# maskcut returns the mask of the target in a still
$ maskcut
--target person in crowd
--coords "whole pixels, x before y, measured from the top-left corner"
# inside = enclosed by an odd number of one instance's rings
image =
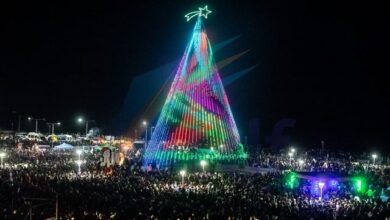
[[[349,154],[318,154],[314,151],[306,153],[304,162],[292,161],[283,155],[260,152],[250,154],[249,163],[259,167],[276,168],[277,172],[251,174],[236,172],[188,172],[184,179],[184,184],[181,184],[181,177],[175,171],[160,169],[144,169],[142,162],[142,154],[136,151],[129,151],[123,165],[114,167],[111,174],[107,175],[101,165],[101,154],[83,154],[83,162],[80,174],[75,163],[77,158],[73,152],[52,152],[38,153],[27,150],[8,150],[6,166],[0,169],[0,219],[24,219],[32,207],[33,219],[44,219],[54,216],[57,197],[60,218],[65,219],[228,219],[264,219],[268,220],[319,219],[390,219],[390,201],[382,201],[379,196],[382,189],[390,185],[390,175],[384,167],[353,164]],[[311,171],[331,171],[348,174],[361,174],[368,177],[373,195],[356,197],[351,186],[346,183],[339,186],[337,190],[329,191],[320,199],[311,195],[307,187],[285,188],[284,175],[281,170],[292,169]]]

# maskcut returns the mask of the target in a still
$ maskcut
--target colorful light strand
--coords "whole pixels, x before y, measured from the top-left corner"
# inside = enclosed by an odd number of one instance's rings
[[[171,164],[179,161],[197,161],[201,160],[234,161],[246,159],[247,156],[240,141],[240,137],[230,107],[217,67],[214,60],[211,46],[206,34],[202,26],[201,14],[199,15],[193,33],[191,40],[187,46],[184,54],[179,65],[174,79],[152,136],[146,149],[144,156],[145,165],[154,163],[163,166]]]

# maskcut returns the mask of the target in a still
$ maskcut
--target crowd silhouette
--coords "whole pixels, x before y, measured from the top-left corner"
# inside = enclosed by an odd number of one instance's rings
[[[390,176],[385,166],[359,165],[353,164],[349,155],[325,155],[307,154],[304,163],[299,164],[281,155],[259,153],[249,161],[252,166],[260,167],[275,168],[276,172],[256,173],[209,171],[187,172],[183,184],[176,170],[145,170],[141,161],[142,155],[128,152],[124,165],[115,167],[110,175],[105,174],[100,166],[101,157],[99,153],[82,155],[84,162],[80,174],[74,162],[77,158],[73,152],[65,153],[52,152],[38,153],[26,150],[20,151],[8,150],[5,166],[0,170],[0,219],[24,219],[31,211],[33,219],[43,219],[55,216],[56,201],[58,201],[58,216],[63,219],[229,219],[265,219],[269,220],[296,219],[390,219],[390,202],[382,201],[379,196],[382,190],[390,185]],[[306,192],[304,186],[293,189],[285,188],[284,175],[280,170],[295,169],[318,171],[337,171],[352,174],[366,175],[370,182],[369,188],[375,192],[373,196],[360,195],[357,198],[351,186],[346,184],[338,189],[328,193],[321,199]]]

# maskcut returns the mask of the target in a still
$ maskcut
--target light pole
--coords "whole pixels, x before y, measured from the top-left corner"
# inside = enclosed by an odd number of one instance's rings
[[[293,153],[291,152],[288,153],[290,161],[290,166],[292,163],[292,159]]]
[[[302,170],[304,162],[305,161],[301,159],[300,158],[298,162],[299,164],[301,170]]]
[[[182,176],[182,180],[181,184],[184,185],[184,178],[186,174],[186,171],[185,170],[181,170],[180,172],[181,178]]]
[[[54,129],[55,125],[56,125],[60,126],[61,124],[61,122],[57,122],[55,123],[46,123],[49,125],[49,129],[51,126],[51,134],[54,134]]]
[[[146,129],[144,130],[146,131],[145,135],[145,139],[144,144],[146,146],[144,146],[146,149],[148,137],[148,131],[147,122],[145,121],[143,121],[142,124]]]
[[[22,115],[19,114],[18,117],[18,129],[17,129],[19,133],[21,130],[21,123]]]
[[[78,156],[78,161],[77,159],[76,163],[78,166],[78,174],[82,173],[81,172],[81,167],[80,167],[82,163],[81,157],[82,151],[81,149],[77,149],[76,152],[76,153]]]
[[[373,161],[373,165],[375,165],[376,157],[377,159],[377,154],[372,154]]]
[[[78,156],[78,159],[80,162],[81,158],[82,150],[81,149],[77,149],[76,152]]]
[[[202,166],[203,174],[205,171],[205,165],[208,163],[204,160],[202,160],[201,159],[200,164]]]
[[[6,155],[6,153],[4,152],[0,152],[1,166],[3,168],[4,168],[4,164],[3,161]]]
[[[82,161],[81,160],[77,160],[76,163],[78,166],[78,174],[82,173],[81,172],[81,167]]]
[[[323,190],[323,188],[325,184],[324,182],[319,182],[318,185],[320,189],[320,198],[318,199],[322,200]]]
[[[43,118],[36,118],[28,117],[28,119],[29,121],[34,120],[35,120],[35,132],[38,133],[38,121],[45,121],[45,119]]]
[[[373,161],[373,165],[375,165],[375,161],[377,157],[377,154],[372,154]]]
[[[22,117],[19,113],[18,118],[18,132],[20,132],[21,128],[21,117]]]
[[[150,140],[153,134],[153,132],[155,128],[156,127],[152,126],[151,127]]]
[[[86,125],[85,130],[85,137],[87,137],[88,131],[88,127],[90,122],[95,122],[95,120],[85,120],[84,119],[80,117],[80,118],[77,119],[78,123],[83,123],[85,121],[85,127]]]

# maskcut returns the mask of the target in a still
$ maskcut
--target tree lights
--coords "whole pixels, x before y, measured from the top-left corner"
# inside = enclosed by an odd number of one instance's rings
[[[223,85],[214,61],[213,52],[209,41],[207,35],[202,26],[202,17],[206,18],[209,12],[207,6],[199,11],[188,14],[190,19],[198,14],[198,18],[194,28],[192,37],[186,48],[185,52],[177,69],[175,77],[171,86],[166,100],[150,140],[147,146],[144,158],[146,164],[156,163],[162,166],[181,161],[220,160],[235,161],[245,159],[246,155],[243,150],[238,132]]]

